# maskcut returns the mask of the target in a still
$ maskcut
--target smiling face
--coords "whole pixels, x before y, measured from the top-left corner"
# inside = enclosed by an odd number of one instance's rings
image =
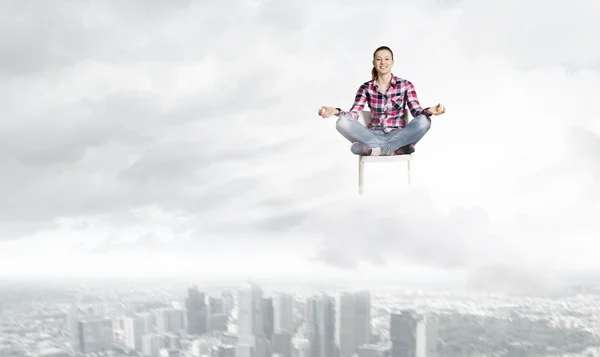
[[[379,76],[384,75],[390,73],[394,62],[392,53],[386,49],[382,49],[374,53],[373,64],[374,67],[377,71]]]

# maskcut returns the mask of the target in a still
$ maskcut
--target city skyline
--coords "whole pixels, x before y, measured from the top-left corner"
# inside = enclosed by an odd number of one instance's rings
[[[92,356],[97,352],[115,357],[136,356],[159,357],[343,357],[353,350],[352,357],[452,357],[491,355],[534,357],[600,357],[600,309],[598,304],[600,282],[563,290],[560,296],[532,296],[445,291],[415,292],[398,289],[391,291],[302,287],[297,291],[266,290],[259,284],[249,282],[242,285],[224,285],[217,289],[204,286],[187,285],[176,288],[159,284],[100,285],[88,284],[54,285],[27,287],[21,283],[0,286],[0,356],[41,356],[45,357]],[[202,311],[210,311],[205,332],[193,332],[185,316],[200,305],[186,306],[184,302],[192,289],[204,295]],[[281,298],[292,298],[293,330],[272,330],[276,319],[290,313],[288,304],[272,304]],[[350,293],[354,295],[361,306],[357,309],[351,306]],[[227,315],[226,325],[213,317]],[[358,341],[353,338],[352,330],[363,336]],[[270,305],[276,314],[263,308]]]

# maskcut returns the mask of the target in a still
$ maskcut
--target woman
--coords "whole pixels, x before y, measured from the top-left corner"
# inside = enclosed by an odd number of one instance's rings
[[[420,105],[413,85],[410,81],[394,76],[391,71],[394,62],[392,50],[386,46],[381,46],[375,50],[373,57],[372,80],[361,85],[356,94],[354,103],[349,111],[343,111],[339,108],[323,106],[319,109],[318,114],[325,119],[334,115],[339,117],[336,124],[337,130],[352,143],[351,152],[357,155],[377,155],[382,156],[408,154],[415,151],[414,146],[428,131],[431,125],[430,116],[443,114],[447,110],[441,104],[423,109]],[[369,106],[372,117],[371,123],[366,127],[358,122],[359,114],[363,109],[365,102]],[[407,105],[414,119],[407,124],[402,116]]]

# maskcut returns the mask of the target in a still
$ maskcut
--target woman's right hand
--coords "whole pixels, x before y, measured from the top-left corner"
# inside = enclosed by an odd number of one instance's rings
[[[337,109],[332,107],[323,106],[319,109],[318,114],[318,115],[324,118],[328,118],[339,113]]]

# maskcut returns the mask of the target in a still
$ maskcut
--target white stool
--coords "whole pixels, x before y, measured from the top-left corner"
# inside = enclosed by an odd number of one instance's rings
[[[407,164],[407,173],[408,185],[412,184],[411,183],[411,168],[412,154],[403,154],[405,155],[383,156],[359,156],[358,161],[358,188],[359,194],[363,194],[364,172],[364,167],[366,162],[402,162]],[[371,120],[371,115],[370,111],[365,111],[363,110],[360,114],[359,120],[366,126],[368,126]],[[409,111],[405,109],[403,116],[408,124],[410,120],[409,115]]]

